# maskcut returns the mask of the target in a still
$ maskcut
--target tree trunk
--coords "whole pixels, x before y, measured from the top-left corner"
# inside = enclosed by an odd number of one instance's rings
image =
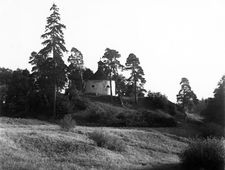
[[[120,104],[123,108],[124,106],[124,104],[122,95],[119,95]]]
[[[57,118],[56,117],[56,92],[57,90],[56,83],[54,83],[54,89],[53,102],[53,119]]]
[[[137,104],[137,93],[136,80],[134,82],[134,86],[135,90],[134,88],[135,94],[135,104]]]
[[[136,73],[134,68],[133,67],[134,75],[134,91],[135,95],[134,93],[135,97],[135,104],[137,104],[137,86]]]
[[[84,92],[85,91],[84,86],[83,73],[83,72],[80,68],[80,72],[81,84],[81,91]]]
[[[110,96],[111,104],[113,102],[112,91],[112,82],[111,71],[110,74]]]
[[[56,63],[55,59],[54,46],[53,49],[53,54],[54,68],[54,85],[53,90],[54,88],[53,97],[53,119],[57,118],[56,117],[56,93],[57,89],[56,80],[56,73],[55,75],[56,69]]]

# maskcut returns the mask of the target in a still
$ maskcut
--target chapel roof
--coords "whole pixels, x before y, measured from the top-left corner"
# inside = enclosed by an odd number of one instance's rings
[[[93,76],[90,77],[89,80],[109,80],[109,79],[105,73],[104,73],[103,69],[102,65],[103,67],[103,63],[104,62],[100,61],[98,63],[98,69]]]

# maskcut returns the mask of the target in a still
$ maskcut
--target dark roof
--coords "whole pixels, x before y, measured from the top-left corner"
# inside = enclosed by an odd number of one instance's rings
[[[108,80],[108,78],[101,68],[98,68],[98,69],[94,75],[89,78],[89,80]]]

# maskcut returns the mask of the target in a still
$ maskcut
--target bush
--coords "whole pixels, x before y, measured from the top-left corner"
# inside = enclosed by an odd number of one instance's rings
[[[60,126],[63,130],[68,131],[69,131],[74,128],[75,128],[76,124],[75,120],[73,120],[72,116],[70,114],[66,114],[68,115],[65,115],[63,119],[60,120]]]
[[[215,138],[209,138],[205,139],[198,139],[195,141],[191,142],[191,143],[180,155],[180,159],[182,163],[183,168],[186,170],[202,170],[200,169],[209,170],[223,170],[224,165],[225,153],[225,149],[222,140],[219,140]]]
[[[155,112],[149,111],[143,111],[142,114],[143,119],[147,124],[148,127],[173,127],[177,126],[177,123],[173,117],[168,114],[167,114],[162,111],[157,110],[159,111]]]
[[[206,123],[208,124],[204,124],[201,128],[200,126],[201,137],[205,138],[210,137],[224,137],[225,135],[224,131],[224,127],[220,125],[213,123]]]
[[[97,144],[97,146],[106,148],[110,150],[119,151],[123,151],[125,150],[125,146],[123,141],[117,137],[115,136],[110,135],[103,131],[95,131],[91,133],[90,133],[89,137]]]
[[[154,108],[159,109],[167,109],[168,105],[168,100],[166,96],[158,92],[154,93],[155,92],[148,92],[148,98],[150,103]]]
[[[208,98],[206,110],[205,108],[201,113],[201,114],[205,119],[206,122],[212,122],[220,125],[224,127],[225,127],[225,123],[224,119],[225,121],[224,103],[224,99],[220,99],[210,98],[209,100]]]
[[[171,115],[175,115],[177,111],[176,106],[176,105],[168,100],[167,97],[159,92],[150,92],[149,90],[148,95],[146,98],[148,103],[148,106],[152,109],[159,109],[163,110],[167,112]]]

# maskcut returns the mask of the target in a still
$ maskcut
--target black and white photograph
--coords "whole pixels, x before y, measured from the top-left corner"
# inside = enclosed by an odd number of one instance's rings
[[[43,0],[0,0],[0,170],[225,170],[225,14],[225,0],[219,0]]]

